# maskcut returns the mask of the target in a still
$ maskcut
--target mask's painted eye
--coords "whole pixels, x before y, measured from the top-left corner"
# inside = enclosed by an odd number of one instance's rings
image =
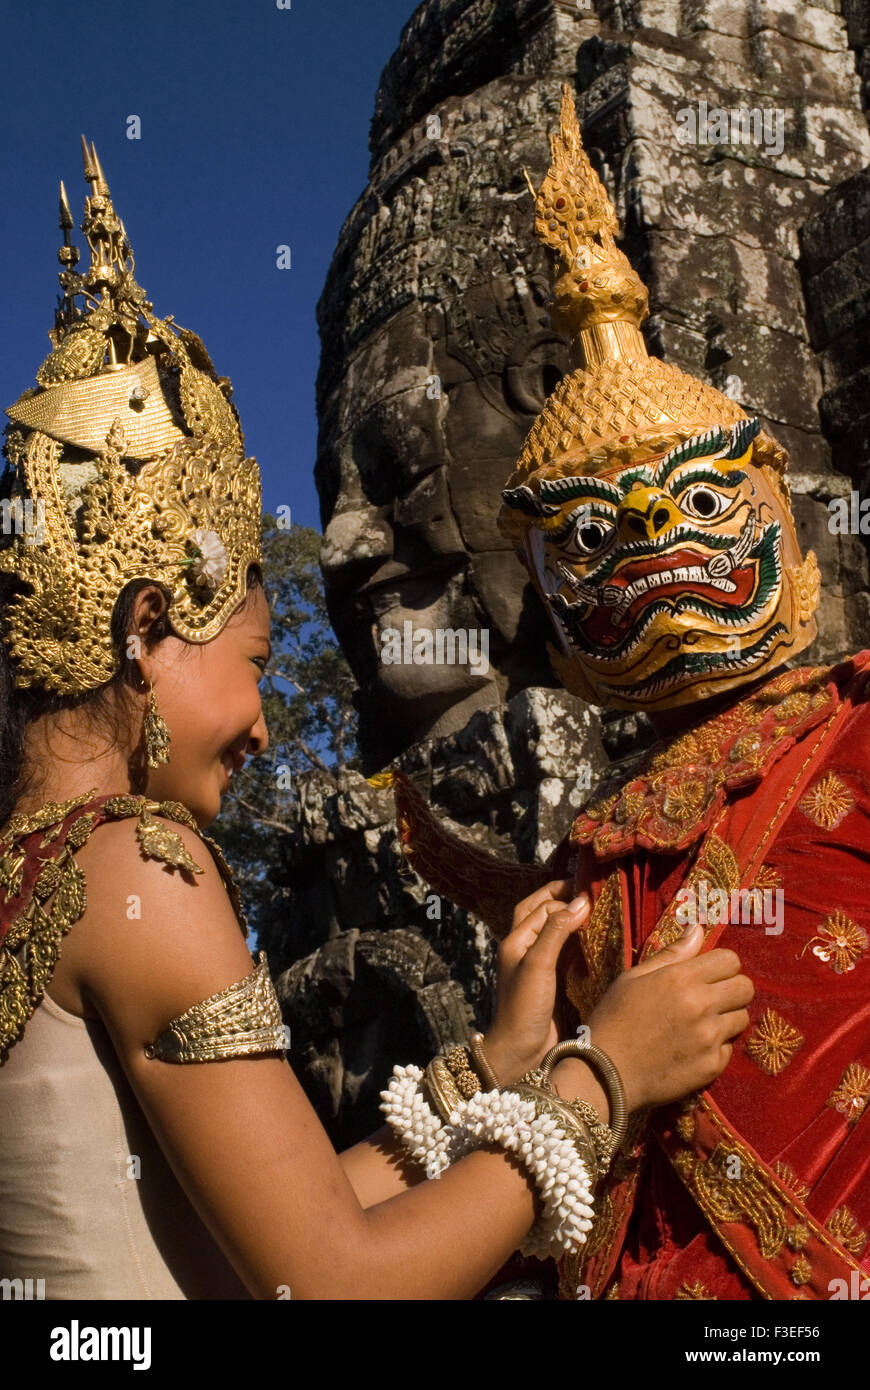
[[[679,504],[684,513],[694,518],[706,521],[712,520],[721,515],[729,508],[733,499],[709,485],[702,483],[698,483],[688,487],[679,499]]]
[[[594,555],[610,541],[615,532],[615,525],[601,518],[587,518],[579,524],[560,546],[563,550],[584,557]]]

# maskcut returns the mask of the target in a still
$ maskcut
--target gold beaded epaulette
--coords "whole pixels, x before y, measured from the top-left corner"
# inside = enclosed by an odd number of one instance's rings
[[[144,577],[170,590],[170,616],[175,629],[189,642],[203,643],[216,636],[245,594],[248,565],[261,564],[261,484],[257,461],[247,458],[228,379],[219,378],[198,335],[158,317],[135,279],[131,245],[113,203],[96,151],[83,140],[86,179],[91,183],[82,226],[92,257],[88,271],[76,272],[79,251],[69,243],[73,218],[61,183],[61,297],[50,337],[53,349],[37,373],[37,385],[11,406],[4,451],[12,472],[5,475],[0,566],[21,582],[6,607],[3,636],[15,660],[15,683],[70,694],[97,688],[116,674],[110,623],[117,599],[128,582]]]
[[[40,1002],[55,970],[64,937],[85,910],[87,899],[85,876],[74,854],[104,820],[137,816],[136,836],[145,856],[192,873],[204,872],[189,853],[180,835],[155,817],[173,820],[195,831],[207,845],[221,875],[243,935],[247,935],[247,923],[238,888],[218,844],[200,830],[190,810],[176,801],[158,802],[130,794],[98,797],[95,789],[65,802],[51,802],[31,813],[15,813],[0,832],[0,1066],[4,1062]]]

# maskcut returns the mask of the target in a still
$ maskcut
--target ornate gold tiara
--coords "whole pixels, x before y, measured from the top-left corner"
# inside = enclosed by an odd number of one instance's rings
[[[148,579],[170,590],[170,621],[186,640],[203,644],[217,634],[245,595],[247,566],[261,563],[261,478],[256,460],[248,458],[228,379],[218,377],[201,339],[167,319],[159,319],[136,280],[131,246],[113,203],[96,151],[82,137],[85,177],[91,186],[81,226],[92,256],[88,271],[78,273],[79,251],[69,243],[73,220],[62,182],[60,204],[62,292],[51,333],[52,351],[37,373],[37,384],[10,407],[4,451],[13,475],[3,506],[4,529],[12,538],[0,537],[0,570],[14,574],[28,589],[11,596],[4,611],[3,636],[15,661],[15,684],[77,694],[104,684],[116,674],[117,660],[111,637],[111,616],[120,593],[132,579]]]

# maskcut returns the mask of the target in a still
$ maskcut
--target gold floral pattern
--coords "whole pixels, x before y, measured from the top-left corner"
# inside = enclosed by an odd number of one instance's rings
[[[870,1095],[870,1070],[859,1063],[853,1062],[845,1069],[838,1085],[828,1098],[827,1104],[846,1118],[849,1125],[856,1124],[863,1113]]]
[[[783,1248],[788,1232],[788,1209],[777,1193],[769,1188],[763,1171],[740,1143],[719,1143],[706,1161],[689,1150],[679,1150],[671,1157],[676,1170],[704,1213],[718,1229],[719,1223],[744,1221],[754,1229],[759,1249],[764,1259],[773,1259]],[[739,1176],[731,1176],[735,1159],[739,1160]]]
[[[825,1224],[827,1229],[842,1246],[853,1255],[860,1256],[867,1243],[868,1237],[867,1232],[859,1226],[858,1222],[848,1206],[844,1204],[836,1209]]]
[[[566,992],[569,1000],[582,1020],[593,1009],[615,976],[623,970],[624,929],[622,891],[619,872],[615,871],[606,880],[595,903],[587,924],[580,933],[586,966],[585,974],[575,967],[569,969],[566,980]]]
[[[707,786],[706,779],[695,777],[687,777],[681,779],[665,791],[662,803],[663,814],[670,820],[686,821],[697,813],[703,801]]]
[[[804,947],[801,956],[807,949],[812,948],[812,954],[831,967],[834,973],[841,975],[853,971],[856,963],[866,952],[868,945],[868,933],[843,912],[836,909],[825,918],[817,933]]]
[[[855,806],[855,800],[851,791],[836,774],[829,772],[819,779],[798,803],[801,811],[819,827],[828,830],[835,828]]]
[[[763,1071],[770,1075],[777,1076],[788,1066],[794,1054],[805,1041],[803,1035],[775,1010],[766,1008],[745,1045],[747,1053]]]
[[[714,833],[710,832],[703,843],[693,867],[683,888],[694,891],[699,888],[702,882],[706,883],[708,892],[712,889],[725,891],[729,894],[739,886],[740,877],[736,859],[730,847]],[[643,949],[643,960],[647,958],[677,941],[685,930],[685,922],[678,918],[677,894],[663,914]]]
[[[697,1280],[691,1283],[684,1281],[674,1294],[674,1300],[693,1300],[718,1301],[715,1295],[711,1294],[703,1283]]]
[[[781,1181],[795,1196],[799,1202],[805,1203],[810,1191],[810,1185],[800,1179],[791,1167],[781,1160],[777,1160],[774,1165],[774,1171]]]
[[[665,746],[632,763],[633,772],[614,773],[590,805],[576,817],[569,837],[574,844],[591,843],[598,858],[610,858],[642,848],[667,851],[688,848],[710,829],[729,791],[753,782],[788,749],[791,742],[819,724],[837,705],[836,691],[825,685],[830,672],[817,668],[799,668],[784,674],[697,729],[687,731]]]
[[[758,869],[753,887],[755,890],[768,891],[775,891],[782,888],[783,882],[781,873],[773,866],[762,864]]]
[[[799,1287],[808,1283],[812,1276],[812,1268],[809,1259],[804,1255],[799,1255],[792,1267],[790,1273],[790,1277],[793,1283]]]

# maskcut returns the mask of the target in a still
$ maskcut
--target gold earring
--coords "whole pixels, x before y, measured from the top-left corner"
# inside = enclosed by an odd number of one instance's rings
[[[161,764],[169,762],[169,748],[171,741],[169,730],[158,710],[151,683],[147,708],[144,718],[144,733],[147,758],[150,767],[155,768]]]

